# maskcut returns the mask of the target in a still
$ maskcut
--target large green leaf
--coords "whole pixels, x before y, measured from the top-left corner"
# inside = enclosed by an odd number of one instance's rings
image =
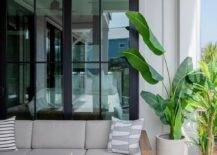
[[[192,84],[195,83],[202,85],[204,85],[206,80],[206,78],[203,73],[197,70],[188,75],[186,79],[188,83]]]
[[[130,21],[134,26],[136,29],[141,35],[145,43],[153,53],[157,55],[161,55],[165,53],[165,51],[163,47],[154,35],[150,28],[149,27],[146,20],[141,13],[132,11],[130,11],[126,13],[126,14]]]
[[[173,91],[175,96],[175,100],[178,102],[179,99],[182,98],[186,98],[186,94],[188,97],[188,95],[186,91],[190,86],[186,79],[187,79],[187,75],[191,72],[193,71],[193,66],[192,59],[189,57],[187,57],[181,64],[178,68],[174,77],[172,84],[172,91]]]
[[[142,91],[141,94],[142,97],[145,101],[154,111],[156,115],[160,118],[161,122],[167,125],[168,123],[168,122],[164,114],[165,108],[166,110],[167,102],[167,101],[163,99],[160,95],[155,95],[151,93],[146,91]]]
[[[178,105],[178,110],[175,117],[174,121],[173,132],[173,137],[171,138],[176,139],[181,139],[182,135],[182,133],[181,129],[183,124],[183,120],[182,109],[181,105]]]
[[[185,78],[189,72],[190,73],[192,70],[193,72],[193,67],[192,58],[188,57],[181,63],[181,64],[178,68],[174,77],[172,84],[172,89],[173,91],[177,91],[177,93],[178,95],[183,87],[183,83],[185,82]]]
[[[155,70],[151,67],[140,53],[138,50],[134,49],[130,49],[124,52],[123,53],[123,54],[127,59],[132,66],[134,68],[140,72],[142,76],[147,82],[151,84],[155,84],[158,83],[158,82],[163,80],[163,77]]]

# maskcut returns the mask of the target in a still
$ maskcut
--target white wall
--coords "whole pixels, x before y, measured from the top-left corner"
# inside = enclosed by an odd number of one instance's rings
[[[179,53],[180,57],[180,61],[182,61],[186,56],[186,55],[191,57],[193,58],[193,62],[195,67],[197,66],[197,62],[200,58],[201,54],[200,56],[200,8],[201,0],[180,0],[180,13],[179,17],[180,27],[179,33],[180,31],[180,51],[183,51]]]
[[[198,13],[199,0],[140,0],[140,11],[146,18],[151,28],[156,36],[161,42],[164,46],[167,52],[166,57],[170,71],[171,76],[174,75],[178,65],[186,56],[193,56],[196,62],[196,55],[199,44],[199,35],[198,18],[193,20]],[[146,118],[145,119],[144,127],[148,134],[155,155],[156,141],[156,135],[160,133],[168,131],[167,127],[163,126],[159,120],[155,115],[148,105],[144,103],[143,99],[140,96],[140,117]],[[140,40],[140,50],[146,57],[155,69],[164,76],[166,80],[164,81],[168,86],[168,79],[165,64],[162,58],[154,55],[147,48],[144,44],[141,37]],[[159,93],[164,96],[166,95],[164,90],[162,84],[160,84],[153,86],[146,83],[140,75],[140,90],[146,90],[150,91],[154,93]],[[193,55],[190,51],[196,52]],[[186,17],[188,14],[188,18]]]

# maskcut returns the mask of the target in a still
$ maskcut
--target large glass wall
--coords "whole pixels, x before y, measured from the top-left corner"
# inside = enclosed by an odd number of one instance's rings
[[[122,52],[130,47],[130,32],[127,30],[130,25],[125,13],[130,7],[130,0],[71,0],[71,7],[67,7],[71,13],[70,27],[71,34],[64,34],[66,26],[62,23],[67,23],[67,18],[64,14],[64,0],[7,0],[8,10],[6,62],[6,102],[8,115],[15,115],[20,119],[64,119],[66,110],[71,119],[111,119],[111,115],[123,119],[130,119],[130,93],[131,83],[130,79],[131,75],[130,69],[128,64],[122,56]],[[65,51],[64,35],[70,35],[71,41],[71,51]],[[72,52],[70,57],[71,63],[64,63],[65,59],[64,52]],[[66,76],[64,70],[71,67],[71,74]],[[71,102],[65,102],[65,98],[70,96]],[[71,104],[72,109],[67,109],[66,104]],[[72,92],[68,92],[66,87],[70,87]]]

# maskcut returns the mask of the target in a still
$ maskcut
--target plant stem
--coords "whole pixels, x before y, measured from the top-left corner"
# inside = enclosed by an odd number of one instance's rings
[[[169,79],[170,91],[172,87],[172,85],[171,77],[170,73],[167,61],[165,57],[165,55],[163,55],[163,58],[166,66],[168,78]]]
[[[168,97],[170,97],[169,94],[169,93],[164,82],[162,81],[163,86],[165,90]]]
[[[208,140],[207,149],[206,155],[213,155],[214,143],[214,135],[213,131],[214,133],[213,129],[214,127],[215,113],[211,114],[211,115],[208,127],[207,126],[208,138],[207,136]]]

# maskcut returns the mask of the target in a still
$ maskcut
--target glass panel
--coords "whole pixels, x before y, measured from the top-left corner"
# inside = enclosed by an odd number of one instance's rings
[[[102,0],[102,6],[101,27],[101,35],[102,33],[101,46],[102,52],[101,56],[102,61],[106,61],[107,62],[114,59],[118,59],[122,56],[122,52],[129,48],[129,32],[127,29],[129,26],[129,21],[125,14],[126,12],[129,8],[129,1],[127,0],[118,0],[114,2],[115,1]]]
[[[33,27],[33,18],[34,20],[33,11],[33,5],[31,0],[22,1],[14,0],[9,0],[8,3],[8,14],[7,35],[7,50],[6,55],[7,61],[32,61],[33,59],[33,34],[34,30]]]
[[[73,92],[72,97],[74,112],[80,114],[79,119],[88,117],[87,113],[89,113],[91,117],[92,118],[89,117],[88,119],[92,119],[98,117],[99,115],[99,104],[100,106],[99,99],[99,94],[100,96],[99,90],[100,86],[99,85],[99,66],[98,64],[90,63],[74,63],[73,66],[72,80],[72,84]]]
[[[102,37],[101,42],[101,52],[102,50],[101,57],[102,61],[107,63],[102,64],[102,69],[101,73],[102,77],[102,85],[101,83],[102,91],[102,114],[104,119],[111,119],[111,115],[117,117],[121,119],[129,119],[129,107],[130,103],[129,102],[129,71],[127,62],[122,57],[122,52],[129,48],[129,38],[130,38],[128,29],[129,25],[129,21],[125,14],[129,9],[129,0],[115,0],[117,1],[102,0],[102,4],[101,27],[101,33]]]
[[[62,97],[63,93],[62,86],[62,68],[61,64],[57,63],[56,64],[52,63],[47,64],[43,63],[39,64],[37,64],[36,69],[36,110],[38,118],[39,119],[62,119],[63,117],[63,101]]]
[[[128,120],[129,118],[129,69],[125,67],[127,66],[122,65],[125,63],[121,62],[119,64],[117,63],[106,63],[102,65],[102,112],[104,119],[111,119],[111,115],[119,118]]]
[[[34,113],[34,93],[33,95],[34,89],[34,74],[31,70],[32,65],[26,64],[7,64],[6,73],[6,98],[7,112],[9,116],[13,116],[16,115],[18,119],[30,119],[33,117]]]
[[[47,32],[46,35],[46,45],[47,57],[47,61],[50,62],[61,62],[62,56],[62,31],[53,25],[49,23],[47,23],[46,32]]]
[[[73,61],[76,62],[97,61],[99,60],[99,49],[100,35],[100,31],[99,24],[100,26],[99,5],[99,0],[88,0],[90,1],[84,0],[73,0],[72,3],[72,49]]]
[[[63,29],[62,22],[62,0],[36,0],[36,7],[37,11],[36,26],[37,40],[36,38],[37,44],[36,51],[36,60],[41,62],[48,62],[61,61],[62,49],[62,27]]]

